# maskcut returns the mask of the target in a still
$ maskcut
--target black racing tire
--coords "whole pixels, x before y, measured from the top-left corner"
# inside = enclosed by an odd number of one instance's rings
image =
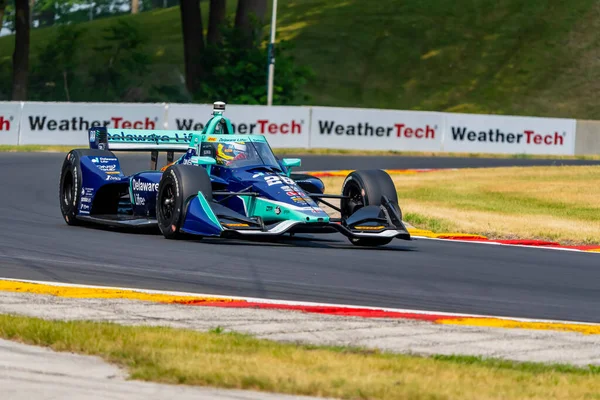
[[[212,187],[210,179],[205,169],[201,167],[191,165],[175,164],[166,169],[162,176],[159,186],[156,205],[156,215],[159,228],[163,235],[168,239],[178,239],[185,236],[181,230],[184,222],[189,200],[199,192],[201,192],[209,202],[212,201]]]
[[[61,212],[66,223],[71,226],[84,225],[83,221],[77,219],[76,217],[80,202],[81,195],[80,194],[82,186],[82,178],[80,162],[82,156],[115,157],[113,153],[107,150],[87,149],[74,149],[67,154],[63,163],[61,170],[59,185],[59,201]]]
[[[391,202],[398,203],[396,188],[389,174],[382,170],[357,170],[349,174],[346,178],[342,186],[342,196],[350,196],[350,199],[342,199],[340,202],[341,216],[343,221],[359,209],[365,206],[374,205],[381,205],[381,200],[382,196],[386,196]],[[384,245],[391,242],[394,238],[351,238],[351,243],[358,246],[367,246],[371,247]]]

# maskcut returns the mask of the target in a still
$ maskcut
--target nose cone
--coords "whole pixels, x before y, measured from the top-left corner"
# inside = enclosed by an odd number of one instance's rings
[[[305,222],[328,222],[329,217],[291,178],[272,173],[261,173],[252,174],[252,180],[253,188],[272,203],[274,213],[281,219],[294,219]]]

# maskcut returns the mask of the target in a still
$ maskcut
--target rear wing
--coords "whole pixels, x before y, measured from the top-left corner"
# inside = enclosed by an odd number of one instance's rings
[[[95,127],[88,130],[90,149],[97,149],[115,151],[151,151],[151,168],[155,171],[159,152],[167,152],[167,163],[173,162],[175,152],[186,152],[190,147],[190,143],[192,139],[192,135],[202,133],[195,131],[186,132],[178,131],[171,131],[131,130],[109,129],[105,127]]]
[[[185,152],[190,147],[190,143],[194,134],[225,134],[234,135],[234,130],[230,121],[223,116],[226,105],[224,102],[218,101],[213,103],[213,112],[211,117],[202,131],[191,131],[185,132],[181,131],[159,130],[117,129],[109,129],[105,127],[93,127],[88,130],[90,149],[101,149],[115,151],[144,151]]]
[[[88,130],[90,149],[100,149],[114,151],[140,151],[185,152],[190,146],[191,139],[193,134],[200,134],[200,131],[185,132],[179,131],[171,131],[133,130],[109,129],[105,127],[95,127]]]
[[[105,127],[94,127],[88,130],[90,149],[97,149],[115,151],[151,151],[151,167],[155,170],[159,152],[167,152],[167,162],[173,162],[175,152],[185,152],[189,149],[193,137],[203,134],[215,134],[234,135],[234,130],[230,121],[223,116],[226,104],[220,101],[213,103],[213,114],[202,131],[189,131],[151,130],[123,129],[109,129]]]

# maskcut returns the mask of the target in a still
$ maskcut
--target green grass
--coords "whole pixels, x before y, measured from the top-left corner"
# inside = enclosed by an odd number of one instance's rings
[[[428,358],[387,353],[361,348],[287,344],[257,339],[237,333],[226,333],[218,327],[207,333],[161,327],[137,327],[82,321],[64,322],[9,315],[0,315],[0,337],[36,345],[47,346],[55,350],[99,356],[128,370],[131,378],[166,383],[246,389],[283,393],[352,399],[501,399],[598,399],[598,382],[600,370],[596,367],[581,368],[565,365],[548,365],[459,356],[439,356]]]
[[[567,364],[546,364],[531,362],[520,362],[508,360],[490,358],[486,358],[481,356],[447,355],[435,355],[430,358],[435,360],[467,365],[479,365],[497,369],[504,369],[536,373],[551,372],[560,372],[576,374],[600,374],[600,366],[595,365],[591,365],[582,368]]]
[[[438,218],[429,217],[418,213],[409,212],[403,215],[403,220],[416,227],[420,229],[424,229],[432,231],[437,233],[450,232],[456,231],[456,226],[450,221]]]
[[[600,109],[597,105],[597,93],[600,88],[600,60],[597,55],[600,38],[598,34],[600,4],[593,0],[562,1],[550,0],[454,0],[383,0],[366,4],[363,0],[279,0],[278,38],[293,41],[297,60],[313,69],[316,75],[306,89],[315,105],[451,111],[600,119]],[[175,7],[120,18],[136,19],[150,41],[147,47],[153,58],[153,72],[148,75],[148,82],[177,83],[183,70],[180,17],[179,9]],[[99,30],[111,23],[110,18],[85,24],[89,29],[81,46],[83,61],[90,58],[85,54],[100,34]],[[33,30],[31,41],[33,59],[39,47],[52,38],[52,28]],[[10,62],[14,37],[2,37],[0,41],[0,62]],[[208,17],[208,1],[202,1],[204,20]],[[228,1],[229,14],[233,13],[236,1]]]

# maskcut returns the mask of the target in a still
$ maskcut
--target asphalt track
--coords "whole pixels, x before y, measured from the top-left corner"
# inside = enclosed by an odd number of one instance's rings
[[[342,235],[333,234],[267,243],[217,240],[185,241],[168,241],[158,234],[120,232],[104,229],[69,227],[62,220],[57,203],[59,170],[64,154],[22,154],[0,153],[0,222],[0,277],[118,286],[280,299],[521,317],[600,322],[600,256],[596,254],[427,240],[398,241],[379,249],[361,249],[351,246]],[[304,157],[303,169],[376,168],[429,168],[490,166],[481,159],[453,159],[449,165],[441,158],[389,157],[361,158],[336,156],[327,158]],[[149,163],[148,155],[122,155],[122,165],[125,172],[145,169]],[[493,160],[508,165],[527,165],[546,160]]]

